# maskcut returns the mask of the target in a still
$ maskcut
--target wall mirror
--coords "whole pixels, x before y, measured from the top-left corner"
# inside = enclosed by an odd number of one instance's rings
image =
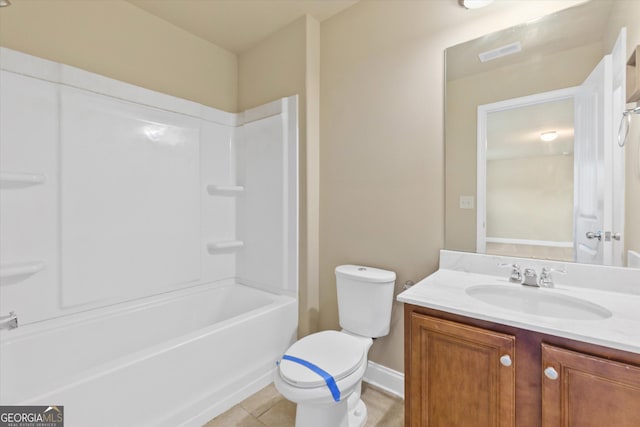
[[[462,251],[633,267],[635,254],[640,258],[640,240],[636,233],[625,233],[625,225],[640,214],[635,207],[640,204],[640,191],[625,192],[625,184],[631,180],[640,181],[637,171],[625,167],[625,157],[637,146],[617,147],[615,135],[625,107],[626,34],[611,18],[615,2],[591,1],[530,22],[495,33],[446,49],[445,125],[445,188],[446,199],[445,248]]]

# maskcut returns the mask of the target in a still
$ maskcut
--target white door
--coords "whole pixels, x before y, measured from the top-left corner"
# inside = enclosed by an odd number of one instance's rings
[[[626,29],[622,28],[611,55],[606,55],[580,87],[575,98],[574,172],[575,176],[575,254],[577,262],[611,265],[623,265],[624,231],[624,151],[617,146],[617,126],[625,106],[625,82]]]
[[[611,196],[609,201],[612,207],[611,227],[612,235],[612,252],[611,265],[620,266],[624,265],[625,198],[625,150],[617,145],[619,126],[626,103],[626,28],[622,28],[612,52],[612,107],[611,111],[612,121],[612,142],[609,147],[611,152],[612,187],[610,192]],[[607,198],[605,193],[605,203],[607,203]]]
[[[611,111],[612,98],[610,89],[612,85],[612,55],[606,55],[580,87],[575,97],[574,164],[575,254],[577,262],[597,264],[610,264],[611,252],[611,243],[606,241],[604,234],[605,226],[605,189],[610,187],[605,172],[605,164],[609,162],[605,147],[612,134],[611,116],[605,113]]]

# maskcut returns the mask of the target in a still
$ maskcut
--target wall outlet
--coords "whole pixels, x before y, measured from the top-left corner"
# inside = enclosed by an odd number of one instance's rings
[[[460,196],[459,201],[459,205],[460,209],[474,209],[474,196]]]

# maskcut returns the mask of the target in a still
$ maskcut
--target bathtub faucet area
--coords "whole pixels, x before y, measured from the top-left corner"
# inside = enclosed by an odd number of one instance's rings
[[[13,312],[12,311],[9,315],[5,316],[0,316],[0,330],[4,329],[8,330],[17,328],[18,326],[18,319],[17,315]]]

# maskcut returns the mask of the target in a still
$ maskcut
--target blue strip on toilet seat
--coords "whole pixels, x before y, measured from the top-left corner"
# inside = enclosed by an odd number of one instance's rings
[[[288,360],[297,363],[306,367],[321,376],[325,381],[327,386],[331,392],[333,397],[334,401],[339,402],[340,400],[340,390],[339,390],[335,380],[330,374],[314,364],[305,360],[293,356],[285,355],[281,358],[284,360]]]

